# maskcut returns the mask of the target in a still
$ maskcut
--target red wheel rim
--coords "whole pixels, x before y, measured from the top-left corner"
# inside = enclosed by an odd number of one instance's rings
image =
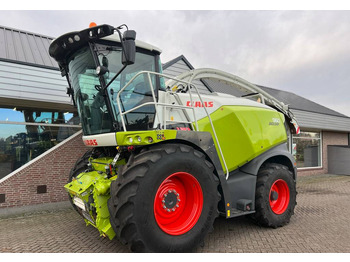
[[[201,214],[203,206],[203,195],[201,187],[197,179],[189,173],[183,172],[178,172],[171,175],[164,180],[159,187],[155,196],[154,205],[154,211],[155,219],[159,227],[166,233],[173,235],[180,235],[185,233],[192,229],[197,222]]]
[[[270,206],[273,212],[278,215],[283,214],[286,210],[289,204],[290,199],[290,195],[289,188],[287,184],[284,180],[280,179],[275,181],[271,187],[269,195],[269,200]]]

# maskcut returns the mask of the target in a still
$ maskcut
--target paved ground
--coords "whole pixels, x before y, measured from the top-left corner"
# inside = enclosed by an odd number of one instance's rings
[[[282,228],[274,229],[258,227],[245,217],[229,219],[218,218],[214,225],[214,232],[207,236],[204,247],[199,248],[194,252],[235,252],[244,253],[252,252],[297,253],[332,252],[350,253],[350,176],[320,175],[322,176],[303,177],[299,178],[297,186],[299,193],[297,197],[298,204],[295,210],[295,214],[292,218],[290,224]],[[99,233],[91,226],[87,227],[78,215],[70,207],[63,210],[35,213],[5,218],[0,218],[0,252],[87,252],[91,253],[104,252],[129,252],[126,246],[121,245],[117,240],[111,241],[99,237]]]

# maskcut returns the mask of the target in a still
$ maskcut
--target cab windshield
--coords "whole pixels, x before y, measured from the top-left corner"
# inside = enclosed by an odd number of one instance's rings
[[[136,52],[135,64],[127,66],[122,72],[107,88],[107,92],[103,89],[122,68],[121,58],[122,52],[121,47],[101,44],[93,44],[94,54],[88,45],[77,52],[70,58],[68,66],[69,70],[69,76],[74,92],[74,98],[76,102],[82,123],[84,135],[90,135],[118,131],[122,131],[122,127],[116,98],[118,93],[135,75],[141,71],[156,71],[159,58],[154,54],[143,52]],[[144,103],[153,101],[151,88],[146,74],[141,74],[135,78],[132,82],[120,95],[120,102],[123,112],[133,108]],[[139,130],[147,130],[153,128],[155,109],[155,105],[147,105],[129,113],[124,116],[125,123],[128,131]],[[108,69],[106,73],[100,77],[96,74],[96,66],[101,65]],[[151,80],[156,95],[160,81],[152,74]]]

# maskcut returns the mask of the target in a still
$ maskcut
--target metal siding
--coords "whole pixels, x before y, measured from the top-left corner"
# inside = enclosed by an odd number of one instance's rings
[[[67,84],[65,78],[61,77],[59,71],[40,68],[32,66],[22,65],[4,62],[0,62],[0,97],[7,98],[14,98],[18,99],[40,101],[71,104],[70,103],[71,98],[66,95],[66,90]]]
[[[164,74],[166,74],[172,76],[176,76],[181,74],[191,69],[181,60],[180,61],[164,70]]]
[[[2,28],[0,28],[0,57],[7,57],[6,52],[6,47],[5,34],[5,30]]]
[[[26,59],[23,48],[20,36],[20,32],[16,31],[13,32],[13,37],[17,56],[17,60],[22,61],[26,61]]]
[[[7,55],[8,59],[17,60],[14,44],[12,35],[12,31],[8,30],[5,30],[5,37],[6,41]]]
[[[13,91],[16,92],[20,90],[23,91],[24,88],[27,92],[38,93],[39,91],[41,95],[43,93],[47,93],[46,91],[48,88],[48,84],[50,87],[50,94],[60,96],[62,95],[65,96],[65,93],[62,94],[62,85],[58,85],[54,83],[50,83],[49,81],[45,83],[27,81],[27,80],[23,80],[7,78],[2,78],[1,73],[0,71],[0,76],[3,80],[0,80],[0,85],[4,86],[1,90]],[[8,95],[6,94],[2,94],[1,96]],[[23,84],[24,82],[25,81],[25,84]]]
[[[15,29],[3,27],[0,27],[0,58],[26,63],[35,64],[39,66],[46,66],[59,68],[58,67],[57,63],[49,56],[48,49],[51,42],[53,38],[36,34],[22,31]]]
[[[45,50],[49,50],[49,47],[52,41],[52,39],[46,38],[42,38],[42,40]],[[50,62],[50,63],[47,64],[50,65],[54,67],[57,67],[58,69],[58,64],[47,52],[47,57]]]
[[[46,54],[48,49],[47,50],[43,43],[43,38],[39,38],[37,37],[35,38],[34,38],[38,48],[39,52],[40,55],[44,65],[51,65],[51,61],[50,60]]]
[[[175,77],[181,74],[190,70],[192,69],[190,68],[189,68],[183,60],[179,60],[179,61],[169,67],[162,72],[166,75],[167,75]],[[196,80],[192,82],[195,84],[198,89],[200,93],[210,93],[207,88],[203,85],[203,83],[198,80]]]
[[[31,66],[16,64],[5,62],[0,62],[0,70],[2,73],[3,77],[14,78],[18,79],[25,78],[30,81],[37,82],[41,82],[46,83],[47,80],[51,82],[51,83],[55,83],[59,85],[66,82],[65,78],[61,77],[59,71],[42,68]],[[15,77],[13,76],[15,73]]]
[[[181,60],[178,61],[178,62],[167,68],[169,69],[180,72],[185,72],[189,70],[191,70],[191,68],[190,68]]]
[[[20,69],[15,72],[8,71],[4,71],[0,70],[0,77],[3,78],[8,79],[8,81],[15,80],[19,80],[26,81],[26,85],[32,86],[30,85],[39,86],[44,85],[45,87],[46,83],[48,83],[58,85],[60,86],[63,82],[59,79],[55,78],[52,78],[52,74],[48,72],[42,72],[44,71],[37,72],[33,70]],[[41,73],[41,76],[36,75]],[[59,74],[59,71],[55,73]],[[65,80],[64,83],[66,83]]]
[[[208,84],[215,92],[228,94],[239,97],[245,94],[247,94],[247,92],[243,92],[238,90],[238,89],[233,88],[233,87],[218,80],[209,79],[205,79]]]
[[[291,109],[297,120],[299,125],[300,125],[301,129],[305,128],[309,129],[324,130],[336,131],[349,132],[350,130],[350,118],[345,117],[341,117],[317,113]]]
[[[38,64],[43,65],[44,63],[44,62],[41,56],[40,51],[35,40],[34,36],[29,34],[27,35],[30,47],[34,57],[35,63]]]
[[[35,61],[31,48],[30,49],[29,41],[26,34],[21,32],[20,37],[22,44],[23,49],[26,59],[22,62],[35,63]]]

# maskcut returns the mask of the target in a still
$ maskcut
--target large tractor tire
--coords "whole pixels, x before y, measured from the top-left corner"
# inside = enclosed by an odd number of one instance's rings
[[[253,216],[253,218],[259,225],[269,227],[275,228],[283,226],[289,223],[291,217],[294,213],[294,209],[296,204],[296,184],[293,178],[293,174],[286,166],[279,164],[268,163],[259,170],[256,188],[256,198],[255,202],[256,208],[256,212]]]
[[[128,244],[131,250],[135,252],[188,252],[204,242],[204,238],[213,227],[214,220],[218,215],[218,204],[220,197],[218,190],[219,181],[215,174],[213,165],[206,159],[205,155],[189,146],[178,144],[160,144],[149,148],[130,158],[126,167],[117,180],[112,182],[111,189],[111,197],[109,201],[110,220],[119,240],[124,244]]]
[[[71,170],[69,174],[68,183],[69,183],[81,173],[88,169],[88,161],[92,154],[92,150],[90,150],[86,152],[85,153],[80,159],[78,159],[74,166]],[[82,215],[81,213],[73,202],[72,198],[71,198],[70,194],[68,194],[69,200],[73,208],[81,215]]]

